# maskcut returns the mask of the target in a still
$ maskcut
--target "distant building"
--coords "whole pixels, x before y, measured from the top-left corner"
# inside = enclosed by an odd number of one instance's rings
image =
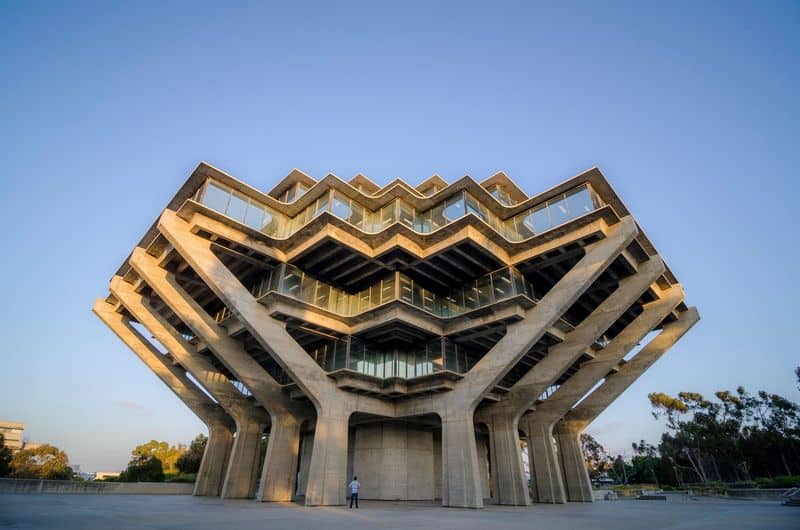
[[[119,477],[120,473],[121,472],[95,472],[93,478],[95,480],[103,480],[109,478],[115,478]]]
[[[23,435],[24,431],[24,423],[14,422],[0,421],[0,432],[4,437],[4,442],[5,446],[10,448],[14,452],[18,451],[24,447]]]

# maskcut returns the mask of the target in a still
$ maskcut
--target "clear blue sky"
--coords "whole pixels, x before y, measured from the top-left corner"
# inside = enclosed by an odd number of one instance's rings
[[[5,307],[0,325],[0,418],[25,422],[30,440],[57,444],[86,470],[120,469],[133,446],[152,438],[185,443],[204,426],[89,312],[94,299],[105,294],[108,279],[200,159],[266,190],[295,166],[319,178],[330,171],[346,179],[361,171],[380,184],[398,176],[416,184],[435,172],[451,181],[467,174],[480,179],[502,169],[532,194],[596,164],[603,170],[684,285],[689,303],[699,306],[703,321],[589,428],[608,449],[621,450],[640,438],[656,441],[662,426],[650,417],[647,392],[693,390],[707,393],[740,385],[777,392],[800,402],[791,369],[800,363],[796,333],[798,215],[800,7],[798,3],[609,3],[601,7],[575,3],[560,8],[501,2],[390,6],[295,2],[291,10],[254,4],[223,9],[212,4],[36,4],[1,2],[0,7],[0,210],[2,254],[0,270]]]

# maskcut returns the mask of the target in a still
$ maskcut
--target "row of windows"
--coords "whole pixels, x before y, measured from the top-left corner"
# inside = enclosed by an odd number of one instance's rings
[[[349,337],[342,339],[328,339],[309,352],[312,358],[324,369],[329,372],[345,368],[378,378],[401,378],[408,379],[428,375],[446,370],[464,374],[476,363],[480,356],[470,352],[462,346],[446,338],[437,338],[412,350],[392,349],[382,349],[376,345],[370,344],[354,337]]]
[[[286,238],[326,211],[367,233],[378,233],[397,221],[420,233],[430,233],[468,214],[477,216],[499,233],[511,241],[521,241],[601,207],[599,199],[586,184],[523,212],[508,220],[502,220],[468,192],[462,190],[428,210],[419,212],[399,198],[377,211],[371,211],[337,190],[330,190],[292,219],[260,203],[209,179],[196,195],[197,201],[254,229],[276,238]]]
[[[277,292],[325,310],[345,316],[354,316],[389,302],[400,300],[434,315],[442,317],[451,317],[519,295],[524,295],[536,300],[533,287],[515,267],[508,267],[497,270],[471,281],[443,296],[421,287],[418,283],[398,272],[391,274],[360,292],[352,294],[316,279],[291,264],[283,264],[267,272],[252,285],[251,292],[257,299],[270,292]],[[217,321],[221,322],[231,314],[226,307],[216,314]]]

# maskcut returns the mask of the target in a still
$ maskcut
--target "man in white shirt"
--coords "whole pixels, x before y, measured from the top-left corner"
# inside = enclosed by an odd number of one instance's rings
[[[352,509],[355,500],[355,508],[358,509],[358,495],[361,485],[356,476],[354,476],[352,481],[350,482],[349,487],[351,492],[350,503],[350,509]]]

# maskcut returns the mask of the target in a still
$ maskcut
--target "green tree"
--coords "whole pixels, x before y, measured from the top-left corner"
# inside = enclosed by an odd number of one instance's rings
[[[170,446],[167,442],[152,440],[144,444],[136,446],[132,452],[132,457],[142,457],[151,456],[156,458],[161,462],[164,473],[173,473],[178,472],[177,461],[187,448],[181,444],[177,446]]]
[[[208,439],[205,435],[199,433],[195,438],[189,445],[189,446],[179,458],[176,463],[178,470],[182,473],[197,473],[199,470],[203,455]]]
[[[0,432],[0,477],[4,477],[9,474],[11,470],[11,466],[12,456],[10,448],[6,447],[4,440],[4,435]]]
[[[587,468],[590,478],[595,479],[600,475],[608,471],[611,467],[611,462],[610,457],[602,445],[589,434],[583,433],[580,436],[580,442]]]
[[[12,476],[16,478],[33,478],[57,480],[70,480],[73,476],[73,471],[70,467],[67,455],[56,447],[49,444],[45,444],[32,449],[23,449],[14,454],[11,461]]]
[[[164,482],[163,464],[157,457],[150,455],[135,455],[129,463],[126,469],[120,475],[119,482]]]

